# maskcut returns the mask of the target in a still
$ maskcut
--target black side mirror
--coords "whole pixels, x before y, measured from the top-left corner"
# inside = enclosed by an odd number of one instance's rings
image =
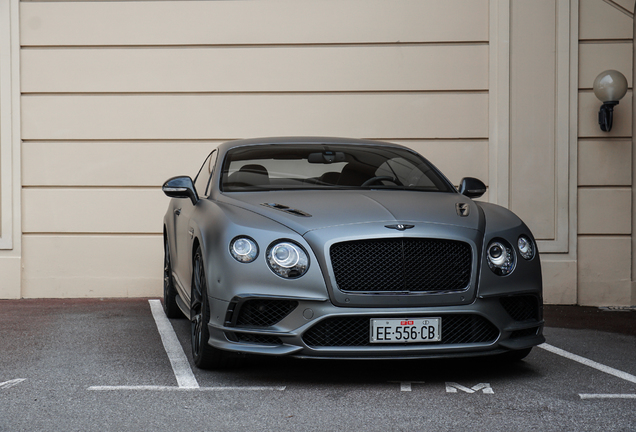
[[[470,198],[476,198],[481,197],[485,193],[487,189],[485,184],[480,180],[475,178],[469,177],[464,177],[461,181],[458,192]]]
[[[187,176],[180,176],[171,178],[164,183],[162,187],[163,192],[169,197],[178,198],[189,198],[194,205],[198,202],[199,198],[191,178]]]

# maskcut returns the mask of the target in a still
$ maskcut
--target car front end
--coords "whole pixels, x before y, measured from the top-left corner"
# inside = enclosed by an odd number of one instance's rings
[[[317,228],[292,230],[266,217],[258,223],[241,223],[224,230],[224,254],[210,258],[209,269],[222,269],[209,276],[210,293],[224,293],[211,300],[210,343],[219,349],[244,353],[282,355],[312,358],[419,358],[484,355],[522,351],[543,342],[542,293],[541,269],[535,241],[526,225],[505,209],[485,203],[477,203],[455,194],[440,199],[449,201],[446,208],[455,208],[457,198],[473,210],[473,219],[460,219],[464,225],[408,219],[338,224]],[[306,216],[284,215],[283,219],[298,218],[300,224]],[[274,219],[279,209],[263,209]],[[245,216],[250,219],[260,217],[248,211]],[[252,256],[237,259],[241,252]],[[300,269],[291,268],[300,262]],[[378,200],[371,191],[369,197]],[[276,251],[281,257],[276,263]]]
[[[194,351],[195,364],[221,365],[218,359],[225,352],[317,358],[365,359],[454,357],[505,354],[512,358],[523,358],[533,346],[543,343],[542,288],[541,266],[536,241],[526,224],[504,207],[474,200],[487,190],[480,180],[464,178],[458,191],[432,164],[410,149],[389,143],[328,138],[279,138],[262,140],[246,140],[223,144],[209,158],[209,179],[175,177],[164,184],[164,192],[175,199],[165,216],[167,256],[165,292],[176,296],[176,304],[193,323],[193,341],[205,338],[213,352]],[[199,197],[194,183],[206,185]],[[207,324],[202,332],[201,319]],[[172,297],[164,296],[167,305]]]

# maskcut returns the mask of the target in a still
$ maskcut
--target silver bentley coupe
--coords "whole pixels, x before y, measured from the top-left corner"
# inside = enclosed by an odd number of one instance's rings
[[[331,359],[401,359],[495,355],[512,361],[524,358],[534,346],[543,342],[542,289],[541,268],[537,245],[530,230],[515,214],[497,205],[473,200],[487,192],[483,181],[465,177],[457,188],[423,157],[404,146],[379,141],[313,137],[289,137],[230,141],[217,147],[207,157],[194,179],[185,175],[167,180],[162,189],[171,199],[164,220],[164,310],[170,319],[184,315],[190,319],[193,361],[199,368],[220,368],[236,353]]]

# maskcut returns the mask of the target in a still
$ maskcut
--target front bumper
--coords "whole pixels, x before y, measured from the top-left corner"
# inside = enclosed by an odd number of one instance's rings
[[[216,348],[241,353],[318,358],[359,359],[389,359],[455,357],[487,355],[528,348],[544,342],[541,299],[532,293],[519,295],[478,298],[471,304],[458,306],[395,308],[356,308],[336,307],[328,301],[285,297],[243,296],[234,298],[230,303],[217,301],[212,303],[215,314],[225,316],[222,326],[214,322],[209,325],[210,335],[209,343]],[[416,319],[428,317],[441,317],[441,341],[437,342],[375,344],[370,342],[370,320],[381,318]]]

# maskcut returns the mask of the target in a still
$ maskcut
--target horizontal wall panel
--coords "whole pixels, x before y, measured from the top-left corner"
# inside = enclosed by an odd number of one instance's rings
[[[433,0],[412,1],[406,0],[349,0],[289,1],[177,1],[20,3],[20,41],[23,46],[62,45],[150,45],[245,44],[336,43],[448,41],[488,41],[489,2],[485,0],[446,0],[442,2]]]
[[[633,85],[632,79],[633,73],[633,66],[632,62],[633,54],[633,43],[589,43],[579,45],[579,88],[586,89],[592,89],[595,78],[603,71],[612,69],[620,71],[627,79],[630,89]]]
[[[578,230],[579,234],[631,234],[631,216],[632,194],[631,188],[579,188],[578,195]]]
[[[628,12],[633,13],[635,8],[634,0],[611,0],[611,1],[624,9]]]
[[[589,305],[598,306],[627,305],[632,305],[631,290],[631,237],[627,236],[621,237],[591,237],[583,236],[578,238],[578,304],[584,306]]]
[[[421,154],[437,167],[456,187],[464,177],[474,177],[481,180],[488,186],[488,141],[394,141],[411,148]]]
[[[152,189],[89,189],[85,188],[63,189],[52,188],[36,189],[23,189],[22,198],[23,215],[22,228],[24,233],[162,233],[163,218],[168,206],[169,198],[164,195],[160,188]]]
[[[632,91],[629,89],[625,96],[614,109],[613,114],[613,125],[610,132],[603,132],[600,128],[598,121],[598,113],[602,103],[594,94],[592,91],[579,91],[579,112],[578,129],[579,137],[609,138],[616,137],[632,137]]]
[[[20,255],[16,257],[12,256],[0,256],[0,273],[2,276],[2,282],[0,285],[0,299],[18,299],[22,297],[21,292],[21,278],[22,270],[21,266],[22,262]]]
[[[382,93],[378,94],[261,94],[223,95],[36,95],[22,97],[22,140],[108,139],[216,139],[290,135],[326,135],[379,138],[488,138],[488,93]]]
[[[629,16],[606,2],[602,0],[579,0],[580,9],[579,28],[579,40],[627,39],[633,39],[633,19]]]
[[[577,304],[577,261],[573,260],[557,260],[551,261],[552,254],[548,255],[545,254],[541,256],[541,268],[543,283],[543,300],[545,304],[568,304],[570,305]]]
[[[22,237],[23,249],[22,259],[23,269],[22,296],[27,298],[110,297],[156,297],[162,294],[163,265],[163,253],[162,236],[36,236],[26,235]]]
[[[181,175],[195,176],[206,157],[219,143],[215,141],[201,141],[159,142],[137,141],[76,141],[70,142],[54,141],[50,142],[28,141],[22,144],[22,180],[24,186],[161,186],[168,178]]]
[[[481,90],[488,90],[488,45],[412,45],[303,47],[175,48],[142,49],[138,48],[91,49],[28,49],[22,51],[21,84],[23,93],[108,92],[237,92],[292,91]]]
[[[578,182],[579,186],[630,186],[632,182],[632,140],[581,140],[578,144]]]
[[[509,165],[509,208],[524,220],[538,240],[558,240],[558,208],[559,202],[557,177],[558,169],[563,167],[567,172],[567,164],[561,167],[557,165],[558,146],[567,146],[566,142],[558,143],[560,92],[564,84],[558,75],[559,53],[559,29],[558,11],[554,1],[523,0],[511,2],[510,41],[510,120]]]
[[[194,176],[210,151],[217,146],[218,141],[179,141],[161,142],[139,141],[28,141],[22,144],[22,154],[23,166],[22,171],[23,185],[28,187],[39,186],[161,186],[168,178],[178,175]],[[488,184],[488,142],[484,140],[466,141],[439,140],[423,141],[392,141],[416,150],[432,162],[457,186],[462,177],[477,177]]]

